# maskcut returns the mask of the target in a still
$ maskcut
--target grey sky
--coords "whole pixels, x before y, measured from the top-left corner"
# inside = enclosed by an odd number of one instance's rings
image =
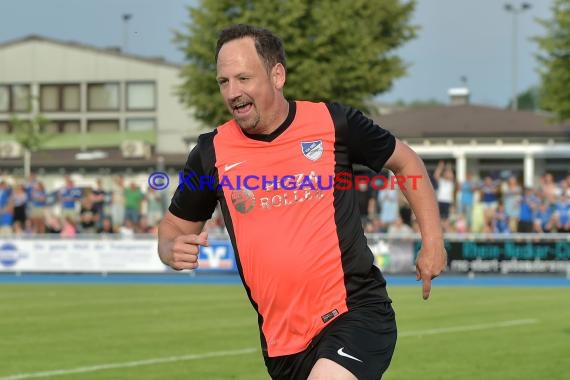
[[[421,27],[418,38],[405,45],[398,52],[410,66],[408,76],[396,81],[392,90],[379,98],[384,101],[427,99],[434,98],[441,101],[447,101],[447,88],[461,85],[460,76],[467,76],[473,103],[504,107],[511,95],[512,15],[504,10],[504,4],[508,1],[518,6],[522,1],[516,0],[419,0],[413,22]],[[183,55],[172,42],[173,30],[182,29],[188,20],[186,6],[196,4],[197,0],[0,0],[0,42],[35,34],[65,40],[69,40],[101,47],[123,45],[123,27],[122,14],[129,13],[134,15],[129,22],[128,52],[146,56],[162,56],[172,62],[183,63]],[[528,0],[534,7],[518,16],[518,58],[519,65],[518,86],[519,92],[539,82],[535,56],[537,45],[528,38],[545,33],[533,19],[538,18],[551,18],[551,0]]]

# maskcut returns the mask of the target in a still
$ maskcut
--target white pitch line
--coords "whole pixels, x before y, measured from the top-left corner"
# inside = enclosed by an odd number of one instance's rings
[[[254,353],[260,349],[255,348],[246,348],[241,350],[209,352],[210,353],[168,357],[126,362],[109,364],[105,364],[68,369],[48,371],[14,375],[6,377],[1,377],[0,380],[17,380],[37,378],[43,378],[53,376],[58,376],[82,373],[93,372],[102,370],[122,368],[135,367],[147,365],[159,364],[182,361],[197,360],[201,359],[225,356],[233,356]]]
[[[159,358],[136,361],[98,365],[68,369],[48,371],[14,375],[6,377],[0,377],[0,380],[20,380],[36,378],[43,378],[53,376],[60,376],[80,373],[93,372],[102,370],[133,367],[182,361],[196,360],[217,357],[242,355],[257,352],[258,348],[246,348],[240,350],[209,352],[209,353]],[[513,320],[484,324],[449,327],[399,333],[398,337],[409,337],[460,332],[486,330],[498,328],[518,326],[538,323],[537,319],[522,319],[520,320]]]
[[[417,331],[412,331],[400,333],[397,335],[400,337],[406,337],[441,334],[459,332],[475,331],[486,330],[505,327],[509,327],[532,324],[538,323],[538,320],[534,319],[523,319],[519,320],[511,320],[507,321],[484,324],[473,325],[469,325],[450,327],[439,328]]]

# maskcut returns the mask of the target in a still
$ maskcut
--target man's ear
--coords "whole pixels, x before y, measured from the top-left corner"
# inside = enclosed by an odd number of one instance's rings
[[[281,63],[277,63],[272,69],[271,76],[274,86],[279,90],[283,89],[286,79],[286,72],[285,68]]]

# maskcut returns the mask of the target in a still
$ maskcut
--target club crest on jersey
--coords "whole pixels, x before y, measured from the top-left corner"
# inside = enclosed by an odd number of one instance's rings
[[[323,153],[323,144],[322,140],[315,140],[317,141],[301,142],[301,148],[304,156],[313,161],[320,159]]]

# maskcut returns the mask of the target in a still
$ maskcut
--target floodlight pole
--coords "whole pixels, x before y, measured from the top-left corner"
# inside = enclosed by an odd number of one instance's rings
[[[513,17],[512,46],[512,98],[511,109],[515,112],[518,108],[518,91],[517,87],[518,71],[517,48],[518,26],[518,15],[531,8],[532,7],[530,3],[522,2],[518,7],[513,5],[509,3],[505,4],[504,8],[508,12],[512,13]]]
[[[129,38],[128,29],[128,23],[131,18],[132,18],[132,14],[124,14],[122,15],[123,25],[123,52],[127,53],[128,45],[128,36]]]

